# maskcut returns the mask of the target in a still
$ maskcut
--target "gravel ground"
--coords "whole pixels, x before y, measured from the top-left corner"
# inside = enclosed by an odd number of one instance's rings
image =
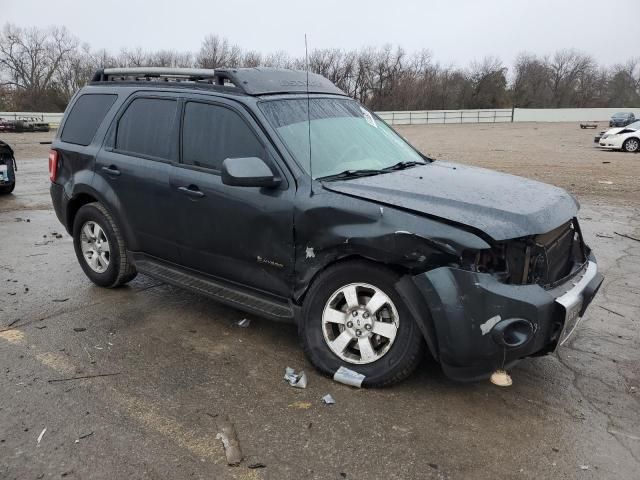
[[[433,361],[425,359],[414,376],[394,388],[357,391],[318,375],[299,349],[295,327],[266,321],[141,276],[122,289],[106,290],[93,286],[84,276],[73,253],[72,240],[56,220],[48,194],[46,146],[37,143],[51,138],[51,134],[2,135],[15,148],[20,169],[15,193],[0,200],[0,479],[70,478],[333,479],[495,478],[638,479],[640,452],[640,243],[613,232],[640,237],[638,182],[640,156],[598,151],[591,146],[593,130],[581,131],[574,125],[492,125],[405,127],[400,130],[428,154],[529,176],[570,188],[583,204],[580,218],[587,241],[595,251],[606,281],[575,335],[557,354],[523,361],[512,371],[514,386],[503,390],[488,383],[460,384],[447,380]],[[246,458],[239,467],[227,467],[216,424],[226,414],[234,423]],[[307,390],[291,389],[282,379],[286,365],[307,371],[309,382]],[[324,406],[319,399],[330,392],[337,404]],[[247,329],[234,325],[244,317],[252,321]],[[266,468],[248,468],[260,462]]]

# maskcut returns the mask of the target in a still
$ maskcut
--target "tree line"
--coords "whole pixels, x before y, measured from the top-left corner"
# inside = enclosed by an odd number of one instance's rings
[[[328,78],[348,94],[374,110],[410,110],[504,108],[514,106],[528,108],[593,107],[640,107],[640,57],[632,58],[622,65],[602,66],[592,56],[576,50],[560,50],[550,55],[519,54],[510,69],[498,58],[489,56],[464,68],[436,62],[428,49],[409,54],[400,46],[385,45],[354,50],[330,49],[313,49],[308,56],[309,69]],[[75,37],[63,27],[25,28],[6,23],[0,34],[0,111],[63,111],[74,92],[88,82],[98,68],[151,66],[214,68],[267,66],[304,70],[308,59],[292,56],[283,50],[269,54],[244,49],[217,35],[207,35],[196,52],[180,52],[169,50],[146,51],[142,49],[126,49],[116,54],[103,50],[95,50]]]

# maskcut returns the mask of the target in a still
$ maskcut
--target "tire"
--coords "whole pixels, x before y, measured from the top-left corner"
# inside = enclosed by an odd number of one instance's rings
[[[299,324],[299,333],[304,351],[314,366],[327,376],[333,376],[337,369],[343,366],[364,375],[363,386],[372,387],[382,387],[396,383],[408,377],[415,369],[424,355],[424,342],[421,331],[404,304],[394,286],[398,275],[388,269],[363,261],[355,261],[330,267],[315,280],[304,301],[302,318]],[[355,317],[346,304],[346,296],[337,292],[345,287],[349,288],[357,284],[359,305],[365,305],[370,295],[381,291],[390,301],[365,320],[359,306]],[[363,361],[364,355],[355,346],[359,344],[358,331],[368,337],[376,357],[369,357],[364,363],[357,363],[358,356]],[[331,305],[339,306],[342,301],[339,314],[343,316],[345,324],[324,323],[324,319],[333,315],[322,316]],[[393,329],[387,321],[393,318],[394,310],[397,315],[397,327],[393,341],[374,333],[382,326]],[[339,335],[353,335],[341,357],[329,345],[329,341],[336,341]],[[370,321],[373,325],[363,325],[370,331],[354,330],[356,321],[361,322]],[[377,291],[367,289],[373,286]],[[353,328],[346,328],[350,323]],[[350,361],[343,357],[350,356]]]
[[[15,187],[15,182],[10,185],[6,186],[1,186],[0,189],[0,194],[8,194],[12,193]]]
[[[634,153],[636,153],[640,151],[640,139],[634,137],[630,138],[629,138],[623,143],[622,148],[625,152]]]
[[[112,216],[102,204],[94,202],[82,206],[76,214],[73,227],[74,248],[79,262],[84,272],[93,283],[102,287],[113,288],[123,285],[133,279],[137,274],[134,266],[126,254],[126,244],[118,227]],[[91,257],[93,262],[86,257],[83,248],[92,248]]]

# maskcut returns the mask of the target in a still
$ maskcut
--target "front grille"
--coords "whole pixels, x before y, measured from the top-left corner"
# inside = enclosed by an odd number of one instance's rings
[[[574,219],[547,233],[511,242],[506,249],[506,258],[509,275],[508,283],[517,284],[538,284],[546,288],[550,288],[575,272],[586,260],[586,248],[584,244],[577,220]]]

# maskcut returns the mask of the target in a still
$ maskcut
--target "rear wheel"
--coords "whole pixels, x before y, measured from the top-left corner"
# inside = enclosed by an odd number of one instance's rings
[[[313,364],[326,375],[333,376],[339,367],[344,366],[365,376],[363,386],[386,386],[404,379],[412,373],[423,356],[424,342],[420,330],[395,289],[396,274],[384,268],[362,261],[342,264],[327,270],[312,285],[305,301],[299,331],[305,352]]]
[[[622,147],[624,151],[632,153],[637,152],[640,150],[640,140],[636,138],[629,138],[624,142]]]
[[[113,218],[103,205],[96,202],[84,205],[79,209],[74,220],[73,233],[75,252],[82,269],[92,282],[100,286],[110,288],[116,287],[126,283],[135,277],[137,273],[134,267],[126,255],[126,245],[119,229]]]
[[[9,185],[0,186],[0,194],[8,194],[12,192],[14,190],[15,186],[15,182]]]

